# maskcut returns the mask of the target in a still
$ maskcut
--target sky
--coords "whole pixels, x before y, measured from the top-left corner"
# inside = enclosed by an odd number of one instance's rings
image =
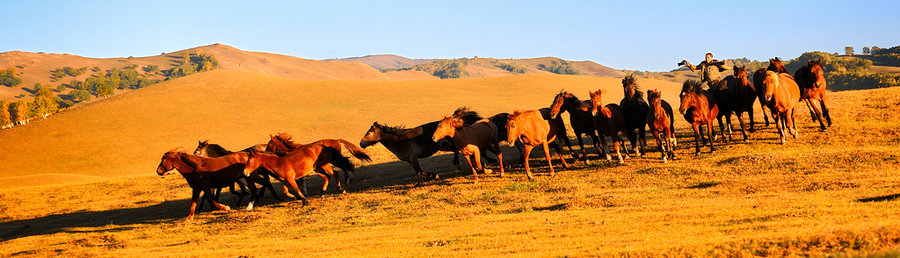
[[[845,46],[853,46],[858,54],[866,46],[892,47],[900,44],[900,1],[527,1],[223,1],[15,1],[3,1],[4,37],[0,38],[0,52],[17,50],[32,52],[65,53],[98,58],[155,55],[213,43],[221,43],[245,50],[277,53],[312,59],[342,58],[378,54],[395,54],[411,58],[455,58],[466,57],[523,58],[553,56],[569,60],[589,60],[618,69],[665,71],[675,69],[682,59],[698,63],[706,52],[712,52],[716,58],[746,58],[763,60],[774,57],[794,58],[807,51],[843,52]]]

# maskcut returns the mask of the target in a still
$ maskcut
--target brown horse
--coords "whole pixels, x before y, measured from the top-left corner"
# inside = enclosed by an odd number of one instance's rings
[[[657,90],[648,90],[647,93],[649,104],[649,109],[647,117],[647,123],[659,147],[663,162],[667,162],[669,158],[675,159],[674,147],[677,143],[673,134],[674,124],[673,109],[666,101],[661,99],[661,93]],[[662,134],[662,139],[660,136]]]
[[[542,145],[548,164],[551,176],[555,173],[551,161],[548,145],[553,147],[559,156],[560,160],[564,167],[568,167],[562,153],[562,149],[555,141],[558,135],[558,130],[566,130],[561,125],[550,122],[549,116],[544,116],[540,110],[521,111],[516,110],[513,114],[509,115],[506,126],[507,135],[506,142],[516,142],[521,141],[524,145],[524,162],[527,175],[529,179],[533,178],[530,168],[529,161],[529,157],[532,150],[535,146]]]
[[[753,77],[753,83],[756,93],[761,109],[761,114],[764,119],[766,128],[769,126],[769,118],[766,114],[765,95],[766,88],[763,82],[766,76],[767,68],[760,68],[754,72]],[[751,132],[755,131],[755,121],[751,121]]]
[[[570,125],[575,133],[576,138],[581,149],[581,157],[570,148],[573,157],[577,160],[587,160],[587,155],[583,143],[582,134],[586,134],[592,138],[593,144],[599,155],[603,153],[600,149],[599,141],[593,121],[593,116],[590,109],[590,105],[589,101],[582,101],[572,94],[565,91],[560,91],[555,97],[550,109],[550,114],[552,119],[558,118],[560,113],[565,112],[569,112],[570,121]]]
[[[619,104],[624,115],[626,133],[634,153],[638,156],[642,156],[646,147],[646,133],[647,115],[649,108],[643,97],[643,94],[638,87],[637,80],[633,75],[629,75],[622,79],[624,97]]]
[[[283,156],[290,152],[305,146],[304,144],[295,143],[291,140],[292,136],[286,133],[280,133],[276,135],[270,135],[270,139],[266,146],[265,150]],[[371,159],[362,149],[343,139],[323,139],[306,145],[316,144],[336,150],[339,156],[343,148],[342,145],[347,148],[350,153],[355,157],[364,161],[371,161]],[[354,170],[347,170],[341,169],[344,171],[345,179],[345,185],[349,188],[350,179],[353,177],[352,172]],[[346,191],[343,186],[337,175],[332,174],[336,183],[337,187],[340,192],[345,193]],[[302,177],[299,177],[304,191],[306,190],[305,181],[302,181]],[[324,186],[327,187],[328,183]],[[331,166],[329,163],[327,166]]]
[[[503,176],[505,171],[503,163],[502,153],[499,147],[499,140],[497,137],[497,127],[489,120],[485,119],[477,122],[471,125],[464,124],[462,117],[447,114],[441,121],[432,136],[432,140],[436,142],[446,137],[450,137],[453,144],[463,154],[472,170],[476,183],[478,182],[477,171],[481,170],[486,174],[490,174],[491,170],[484,169],[481,162],[481,149],[488,150],[497,155],[500,163],[500,176]],[[475,159],[476,168],[472,163],[472,159]]]
[[[600,106],[602,95],[601,89],[594,92],[589,92],[591,107],[591,112],[595,113],[594,118],[595,126],[600,137],[603,153],[608,161],[611,159],[607,143],[605,139],[608,135],[612,139],[614,147],[619,163],[624,163],[620,150],[624,148],[624,141],[619,135],[619,133],[626,134],[624,114],[619,105],[610,103],[604,106]]]
[[[772,113],[774,121],[781,137],[781,144],[785,144],[785,135],[784,130],[789,129],[794,138],[799,137],[794,122],[794,109],[800,98],[800,91],[798,86],[789,74],[785,73],[778,73],[771,71],[767,71],[766,76],[763,82],[766,86],[766,92],[765,94],[766,104]]]
[[[219,157],[234,153],[217,144],[210,144],[207,139],[204,141],[199,141],[198,146],[192,154],[203,157]],[[253,181],[263,186],[257,194],[258,199],[262,197],[266,189],[269,189],[275,199],[282,200],[277,195],[269,179],[269,171],[259,171],[258,176],[253,178]],[[228,186],[231,193],[240,197],[235,205],[240,205],[244,197],[245,196],[250,194],[246,192],[247,181],[242,178],[235,182],[241,189],[240,193],[235,191],[234,185]],[[265,146],[261,144],[242,150],[241,152],[249,152],[252,148],[260,151],[264,150]],[[222,188],[217,188],[215,192],[214,200],[218,202]],[[201,212],[203,209],[203,202],[200,202],[198,208]]]
[[[259,168],[264,168],[272,172],[275,178],[282,182],[283,191],[286,196],[302,200],[304,206],[308,204],[308,201],[304,194],[299,188],[297,184],[297,179],[310,175],[315,171],[325,181],[322,190],[323,194],[329,184],[329,177],[334,174],[332,164],[345,171],[352,172],[354,169],[348,158],[341,155],[340,151],[320,143],[314,142],[314,143],[300,146],[283,156],[265,153],[250,152],[247,164],[244,169],[244,173],[250,173]],[[296,197],[289,192],[288,185],[300,196]]]
[[[772,71],[778,73],[787,73],[787,72],[783,63],[781,59],[777,57],[774,58],[769,60],[769,64],[767,68],[767,71]]]
[[[684,117],[686,121],[692,124],[693,129],[695,136],[695,146],[696,154],[700,155],[700,145],[702,140],[702,136],[700,130],[700,125],[706,125],[710,148],[710,152],[714,152],[713,133],[713,122],[716,118],[720,109],[716,104],[715,99],[709,92],[702,89],[701,82],[694,80],[689,80],[684,83],[680,98],[681,98],[681,104],[679,110]]]
[[[726,84],[726,88],[713,94],[718,96],[717,103],[720,107],[719,121],[723,117],[727,120],[727,139],[732,141],[731,122],[731,115],[734,114],[737,116],[745,143],[749,140],[743,114],[746,112],[749,116],[749,121],[753,121],[754,112],[753,105],[757,98],[756,91],[753,84],[749,80],[745,67],[735,67],[733,75],[727,76],[724,80]],[[755,130],[751,124],[749,128],[751,132]],[[724,134],[725,132],[724,127],[720,126]],[[728,104],[724,106],[723,102]]]
[[[211,197],[213,196],[211,188],[219,188],[234,184],[238,179],[248,177],[244,175],[255,176],[255,170],[245,171],[245,165],[248,161],[248,154],[240,152],[214,158],[207,158],[185,153],[183,149],[177,148],[165,153],[162,157],[157,169],[157,174],[161,176],[165,175],[169,171],[176,169],[184,177],[188,184],[192,189],[192,200],[189,214],[186,220],[192,220],[194,216],[200,192],[203,191],[207,198],[205,198],[211,205],[223,210],[231,210],[230,207],[215,202]],[[256,198],[256,189],[255,184],[249,184],[251,200],[246,209],[251,211]]]
[[[826,128],[823,118],[827,120],[829,128],[832,124],[828,109],[826,105],[826,88],[827,84],[821,63],[821,60],[809,61],[806,65],[800,68],[795,72],[794,76],[801,92],[801,100],[805,100],[813,121],[818,121],[820,124],[820,130],[824,131]],[[818,100],[818,107],[812,100]]]

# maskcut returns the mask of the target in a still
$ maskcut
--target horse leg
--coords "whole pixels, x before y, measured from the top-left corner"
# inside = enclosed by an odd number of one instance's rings
[[[321,167],[320,167],[325,173],[330,174],[336,177],[337,177],[336,173],[334,173],[334,170],[332,165],[330,164],[326,164]],[[341,184],[339,179],[335,179],[338,181],[336,182],[339,193],[345,193],[347,192],[343,186]],[[323,189],[323,193],[325,192]]]
[[[638,128],[638,136],[640,143],[640,149],[641,153],[638,155],[642,157],[645,153],[645,149],[647,148],[646,135],[646,125],[642,125],[642,126]]]
[[[666,154],[667,152],[665,147],[663,146],[662,141],[660,138],[659,131],[654,129],[651,129],[651,131],[657,144],[662,157],[661,158],[665,164],[667,162],[667,158]]]
[[[727,136],[728,141],[733,141],[733,126],[731,118],[732,118],[732,114],[730,113],[729,113],[725,115],[726,126],[728,130]],[[735,116],[738,117],[739,117],[739,115]],[[725,133],[723,130],[723,134]]]
[[[525,145],[524,148],[525,157],[524,159],[524,163],[528,179],[533,179],[533,176],[530,170],[529,156],[534,146],[529,145]],[[546,146],[547,142],[543,144]]]
[[[772,115],[775,125],[780,137],[780,144],[785,144],[784,131],[782,130],[786,129],[782,124],[783,120],[778,118],[780,118],[780,114],[777,114],[773,113]]]
[[[596,131],[591,131],[590,134],[589,134],[592,139],[593,143],[593,145],[598,152],[598,156],[603,155],[604,152],[601,150],[600,145],[600,141],[598,138],[598,134],[597,136]]]
[[[564,158],[561,146],[559,146],[555,141],[553,142],[548,142],[548,144],[549,146],[554,148],[554,149],[557,153],[560,159],[564,169],[568,169],[568,165],[565,159]]]
[[[472,161],[470,157],[470,155],[464,155],[472,171],[474,178],[475,181],[473,182],[477,183],[478,182],[477,171],[475,167],[473,166]]]
[[[695,145],[696,155],[700,155],[700,143],[702,139],[700,138],[704,137],[700,134],[700,124],[696,122],[691,124],[695,134]]]
[[[295,199],[299,199],[302,200],[302,205],[304,206],[308,205],[308,200],[305,196],[300,190],[297,184],[296,180],[293,179],[295,178],[288,178],[288,180],[286,180],[294,190],[298,193],[298,197]],[[285,192],[287,192],[287,188],[285,186]],[[324,175],[323,178],[327,178]],[[327,179],[325,179],[326,181],[327,183]]]
[[[749,121],[749,132],[751,133],[755,132],[754,109],[753,111],[752,104],[751,106],[746,113],[748,113]]]
[[[766,111],[766,106],[761,97],[759,100],[759,101],[761,108],[761,113],[764,119],[765,123],[765,127],[767,127],[770,125],[769,118],[766,114],[765,109]],[[772,110],[769,110],[770,115],[773,116],[773,120],[775,119]]]
[[[283,189],[283,193],[284,193],[286,197],[296,199],[296,196],[290,193],[288,189],[289,184],[288,181],[294,181],[292,180],[281,180]]]
[[[268,173],[263,173],[260,170],[261,174],[260,172],[261,178],[259,175],[256,180],[265,187],[262,189],[260,189],[260,194],[259,192],[258,198],[262,198],[264,192],[263,190],[267,188],[268,188],[272,195],[275,199],[280,201],[283,200],[279,197],[274,189],[273,185],[271,183]]]
[[[625,149],[624,144],[624,139],[622,139],[618,134],[614,134],[616,135],[612,136],[613,143],[619,163],[619,164],[623,164],[624,162],[623,158],[621,154],[620,149]],[[627,155],[627,150],[626,152],[626,157]]]
[[[492,149],[491,151],[496,153],[497,156],[500,163],[500,176],[503,177],[505,172],[503,157],[503,154],[499,146],[499,142],[494,142],[496,143],[492,143]]]
[[[639,156],[643,155],[639,152],[638,146],[638,142],[636,131],[635,133],[636,128],[634,129],[629,129],[627,132],[627,137],[631,146],[631,148],[635,156]]]
[[[240,205],[243,200],[244,196],[247,195],[248,181],[244,178],[240,178],[234,183],[236,184],[241,188],[241,193],[238,200],[234,206],[236,207]],[[216,201],[219,201],[218,196],[221,189],[219,189],[216,194]],[[233,188],[234,186],[234,184],[233,184],[228,187]]]
[[[707,127],[707,134],[710,136],[708,137],[712,137],[714,131],[712,121],[709,121],[709,123]],[[714,141],[711,140],[709,143],[710,149],[710,153],[714,152]]]
[[[723,119],[724,115],[718,115],[717,118],[719,124],[720,132],[722,133],[723,141],[727,143],[728,142],[728,138],[725,135],[726,130],[725,127],[723,123]],[[712,143],[718,136],[718,133],[711,137],[716,137],[714,138],[710,138]],[[711,124],[710,122],[709,126],[713,126],[712,122]]]
[[[204,204],[207,198],[212,198],[204,194],[206,193],[201,191],[202,195],[200,197],[199,195],[200,201],[197,208],[198,208],[198,211],[202,212],[204,207]],[[212,211],[212,208],[209,210]]]
[[[605,155],[607,161],[611,161],[611,157],[609,153],[608,144],[605,138],[607,137],[600,133],[599,140],[602,148],[601,155]]]
[[[816,113],[812,104],[810,98],[804,98],[806,99],[801,99],[802,102],[803,100],[808,108],[809,112],[809,113],[813,122],[817,122],[817,118]]]
[[[232,210],[230,208],[230,207],[223,205],[217,202],[212,200],[211,198],[207,198],[207,201],[212,205],[218,209],[228,211]],[[208,188],[203,188],[204,191],[207,196],[212,196],[212,191],[207,187]]]
[[[250,192],[250,198],[251,198],[246,209],[248,211],[252,210],[254,206],[255,201],[258,200],[259,196],[257,195],[257,191],[256,184],[252,182],[254,181],[252,179],[250,180],[244,180],[249,183],[247,186],[249,188]],[[252,174],[252,177],[258,177],[258,174]]]
[[[820,129],[821,131],[825,131],[826,130],[825,121],[824,121],[822,113],[819,107],[815,105],[816,104],[812,102],[813,100],[811,99],[807,99],[807,104],[815,111],[813,115],[817,118],[820,125]]]
[[[541,145],[544,151],[545,157],[547,159],[548,165],[550,171],[550,175],[553,176],[555,172],[552,166],[549,150],[548,145],[545,143]]]
[[[575,134],[581,151],[581,155],[580,157],[576,155],[573,154],[576,161],[581,160],[586,161],[586,153],[584,149],[583,142],[582,134],[577,132]]]
[[[321,191],[320,195],[324,195],[327,191],[327,187],[329,186],[331,176],[333,176],[333,169],[332,171],[328,171],[324,169],[325,165],[322,166],[314,169],[314,170],[324,181]]]
[[[749,142],[749,135],[748,137],[747,129],[744,122],[743,116],[743,112],[738,112],[736,116],[741,128],[741,131],[744,138],[744,142]],[[750,111],[749,114],[752,114],[752,111]]]
[[[825,93],[823,93],[820,99],[819,99],[823,115],[826,119],[827,121],[828,127],[832,126],[832,122],[830,116],[829,111],[826,105],[826,98],[824,94]]]
[[[416,186],[419,186],[423,184],[423,181],[422,174],[425,173],[421,168],[419,164],[418,160],[416,156],[411,154],[409,161],[410,164],[413,168],[417,177],[417,181]],[[454,159],[458,158],[458,155],[454,154]],[[457,169],[459,169],[458,167],[457,165]]]
[[[664,132],[665,134],[666,139],[667,153],[670,158],[673,159],[675,158],[674,149],[674,144],[672,139],[674,139],[672,131],[672,128],[666,128]]]
[[[565,131],[566,130],[559,130],[561,131],[557,133],[557,138],[563,141],[568,147],[569,151],[573,157],[574,158],[577,160],[577,155],[572,148],[572,146],[571,142],[568,137]]]
[[[793,108],[789,110],[788,118],[787,116],[786,118],[787,122],[790,127],[791,131],[790,131],[794,138],[795,139],[797,139],[799,135],[798,136],[798,132],[796,128],[795,118],[794,113],[795,115],[795,108]]]
[[[197,188],[192,188],[192,199],[190,207],[190,211],[188,217],[185,219],[190,222],[193,218],[195,214],[195,210],[197,206],[197,202],[199,198],[201,190]]]

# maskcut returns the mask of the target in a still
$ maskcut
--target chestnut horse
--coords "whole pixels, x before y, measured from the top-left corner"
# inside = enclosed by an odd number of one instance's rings
[[[477,171],[481,170],[486,174],[490,174],[491,170],[484,169],[481,162],[481,149],[488,150],[497,155],[500,163],[500,176],[502,177],[505,171],[503,163],[502,153],[500,150],[497,135],[498,130],[494,123],[486,119],[477,122],[471,125],[464,124],[462,117],[448,114],[441,120],[432,137],[433,142],[437,142],[446,137],[450,137],[452,144],[463,154],[472,170],[476,184],[478,181]],[[472,159],[474,159],[477,166],[473,166]]]
[[[702,140],[702,136],[699,128],[702,124],[707,126],[707,135],[709,140],[710,152],[714,152],[713,133],[713,122],[717,117],[719,110],[714,98],[709,92],[702,89],[701,82],[694,80],[687,80],[683,85],[681,96],[681,104],[679,110],[684,117],[686,121],[692,124],[693,129],[695,136],[695,146],[696,154],[700,155],[700,145]]]
[[[325,181],[321,192],[325,192],[329,183],[329,177],[334,174],[332,164],[345,171],[351,172],[355,169],[347,157],[342,156],[339,150],[329,147],[325,144],[317,142],[314,143],[300,146],[283,156],[266,153],[250,152],[246,167],[244,169],[245,174],[250,173],[260,168],[264,168],[272,172],[275,178],[282,182],[283,190],[284,194],[289,197],[302,200],[304,206],[308,204],[308,200],[304,194],[299,188],[296,181],[298,179],[316,172]],[[288,185],[299,195],[296,197],[289,192]]]
[[[204,141],[199,141],[198,146],[192,154],[203,157],[221,157],[233,153],[232,151],[229,151],[217,144],[212,144],[208,143],[208,139]],[[263,186],[257,194],[258,199],[262,197],[266,189],[269,189],[275,199],[282,200],[277,195],[269,179],[268,171],[261,171],[257,174],[261,177],[255,177],[253,181]],[[250,194],[246,192],[247,181],[242,178],[235,182],[241,189],[240,193],[235,191],[234,185],[228,186],[231,193],[240,197],[235,205],[240,205],[240,204],[245,196]],[[242,150],[241,152],[249,152],[252,148],[260,151],[264,150],[265,146],[261,144]],[[217,188],[215,192],[214,200],[218,202],[222,188]],[[202,211],[203,209],[203,202],[200,202],[198,209]]]
[[[296,143],[291,140],[292,136],[286,133],[280,133],[276,135],[270,135],[270,139],[266,146],[265,150],[283,156],[290,152],[298,149],[306,145],[302,144]],[[371,159],[362,149],[343,139],[323,139],[307,145],[318,144],[335,150],[338,156],[342,150],[342,145],[347,148],[350,153],[355,157],[364,161],[371,161]],[[345,185],[349,187],[350,180],[353,176],[352,173],[353,169],[351,165],[349,170],[343,169],[345,177]],[[336,174],[330,174],[334,179],[339,192],[347,193]],[[304,193],[306,189],[305,181],[302,181],[302,177],[298,177],[302,182]],[[327,183],[323,187],[323,193],[328,185]],[[332,167],[327,171],[333,171]],[[331,166],[329,163],[325,166]]]
[[[772,71],[778,73],[787,73],[783,63],[780,58],[777,57],[773,59],[769,59],[769,65],[765,68],[761,68],[755,71],[753,77],[753,84],[755,88],[759,101],[762,111],[762,115],[765,121],[765,127],[769,126],[769,120],[765,113],[766,106],[764,97],[766,90],[765,86],[763,82],[766,76],[766,71]],[[751,129],[754,126],[751,124]],[[754,123],[753,121],[750,123]]]
[[[611,160],[607,143],[605,139],[606,136],[611,137],[619,163],[624,163],[620,150],[624,148],[624,141],[619,135],[619,133],[626,134],[624,115],[619,105],[611,103],[601,107],[600,103],[602,96],[601,89],[594,92],[589,92],[591,107],[591,112],[595,113],[594,118],[595,126],[600,137],[603,152],[607,160]]]
[[[648,104],[644,101],[643,94],[638,87],[637,80],[633,75],[627,75],[622,81],[624,93],[624,97],[620,102],[620,106],[624,115],[625,123],[625,127],[629,141],[634,152],[638,156],[642,156],[646,147],[646,133],[647,115],[649,108]]]
[[[532,150],[535,146],[542,145],[548,164],[551,176],[555,173],[551,161],[548,145],[554,148],[558,155],[563,166],[568,167],[562,153],[562,149],[555,141],[559,134],[558,131],[566,129],[562,125],[550,122],[549,114],[545,115],[539,110],[522,111],[516,110],[513,114],[509,115],[506,127],[507,135],[506,142],[517,142],[521,141],[524,145],[523,158],[528,179],[533,178],[530,168],[529,161],[529,157]]]
[[[727,139],[732,141],[731,122],[731,117],[732,113],[736,115],[741,127],[741,132],[744,138],[744,142],[748,142],[749,140],[743,114],[746,112],[749,117],[749,121],[753,121],[754,112],[753,105],[757,98],[756,91],[753,84],[749,81],[747,72],[745,67],[734,67],[734,74],[726,77],[724,80],[726,83],[726,88],[722,91],[718,92],[719,97],[717,103],[720,104],[720,113],[719,118],[721,123],[721,117],[724,116],[727,122],[728,131]],[[751,123],[749,130],[753,132],[754,130]],[[722,106],[722,101],[728,104]],[[722,130],[723,134],[726,131]]]
[[[778,73],[771,71],[767,71],[763,84],[766,85],[766,89],[765,96],[766,104],[772,113],[774,121],[778,130],[781,140],[781,144],[785,144],[785,135],[784,130],[789,129],[794,138],[798,138],[798,133],[795,126],[794,119],[794,110],[796,105],[800,99],[800,91],[798,86],[789,74],[785,73]]]
[[[820,60],[815,61],[808,61],[807,65],[800,68],[794,74],[795,79],[801,92],[801,100],[805,100],[813,121],[818,121],[820,125],[820,130],[824,131],[826,128],[823,118],[827,120],[829,128],[832,124],[828,109],[826,105],[826,88],[827,84]],[[818,107],[812,100],[818,100]]]
[[[560,91],[555,97],[550,109],[550,114],[552,119],[558,118],[559,114],[564,111],[569,113],[570,121],[570,125],[575,133],[579,145],[581,149],[582,154],[581,158],[569,147],[573,157],[576,159],[587,160],[587,155],[583,143],[582,134],[586,134],[592,138],[593,144],[599,155],[603,153],[600,149],[598,138],[593,120],[593,116],[590,109],[590,105],[589,101],[582,101],[572,94],[565,91]]]
[[[650,111],[648,111],[647,120],[650,130],[653,134],[660,151],[664,164],[670,158],[675,159],[674,147],[677,143],[675,140],[673,132],[674,128],[674,124],[673,109],[666,101],[661,99],[661,93],[657,90],[648,90],[647,93]],[[660,136],[662,134],[662,139]]]
[[[213,196],[211,188],[219,188],[231,185],[240,178],[245,178],[255,176],[255,170],[245,171],[245,165],[248,160],[248,154],[241,152],[229,154],[221,157],[211,158],[207,158],[185,153],[183,149],[177,148],[165,153],[162,157],[157,169],[157,174],[161,176],[165,175],[169,171],[176,169],[183,176],[193,191],[190,212],[186,220],[192,220],[194,216],[200,192],[203,191],[207,198],[205,198],[211,205],[223,210],[231,210],[230,207],[220,204],[210,198]],[[256,189],[255,184],[249,184],[251,199],[246,209],[251,211],[256,198]]]
[[[438,174],[424,171],[419,164],[419,159],[430,157],[438,151],[450,151],[454,153],[453,166],[459,168],[458,152],[457,148],[450,143],[449,139],[443,139],[437,142],[432,141],[431,137],[434,133],[440,121],[431,122],[412,128],[405,128],[402,126],[391,126],[380,124],[376,121],[365,134],[360,141],[360,147],[365,148],[380,143],[400,160],[407,162],[413,167],[417,177],[417,185],[423,184],[422,174],[428,174],[433,178],[438,178]],[[463,121],[467,124],[471,124],[481,119],[476,113],[464,114]]]

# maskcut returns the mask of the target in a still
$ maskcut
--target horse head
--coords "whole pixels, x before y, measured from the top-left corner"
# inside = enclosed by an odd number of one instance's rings
[[[525,112],[520,110],[516,110],[512,113],[508,117],[506,128],[507,132],[507,137],[506,141],[509,143],[514,143],[520,137],[522,129],[520,125],[523,121],[520,121],[521,117]]]
[[[636,95],[638,90],[637,79],[631,74],[622,79],[623,88],[624,92],[624,95],[626,99],[632,99]]]
[[[808,66],[810,70],[809,75],[810,76],[809,80],[813,82],[815,88],[824,88],[827,86],[827,82],[825,78],[822,64],[822,60],[808,60]]]
[[[455,135],[456,128],[462,127],[464,124],[463,119],[455,117],[451,114],[448,114],[441,120],[432,138],[433,141],[436,142],[446,137],[454,137]]]
[[[599,108],[601,99],[602,93],[600,89],[597,90],[592,92],[589,92],[591,107],[591,113],[595,113]]]
[[[764,99],[768,102],[773,100],[775,91],[780,85],[779,76],[777,72],[771,71],[767,71],[765,78],[762,83],[765,85],[765,90]]]
[[[562,90],[555,96],[550,108],[550,115],[551,119],[556,119],[559,114],[560,112],[561,114],[562,107],[565,103],[567,95],[571,95],[569,93],[563,90]]]
[[[692,108],[698,105],[698,99],[702,92],[701,82],[694,80],[688,80],[684,82],[682,91],[680,95],[681,103],[678,111],[682,114],[686,113],[688,109]]]
[[[182,147],[179,147],[166,152],[162,157],[157,169],[157,175],[162,176],[175,169],[176,169],[176,163],[180,157],[179,153],[184,151]]]
[[[205,149],[209,146],[208,141],[209,140],[206,140],[202,141],[198,141],[198,146],[193,153],[195,155],[209,156],[208,155],[208,151]]]
[[[365,148],[375,144],[381,140],[381,129],[382,125],[380,125],[376,120],[369,129],[360,140],[360,147]]]

